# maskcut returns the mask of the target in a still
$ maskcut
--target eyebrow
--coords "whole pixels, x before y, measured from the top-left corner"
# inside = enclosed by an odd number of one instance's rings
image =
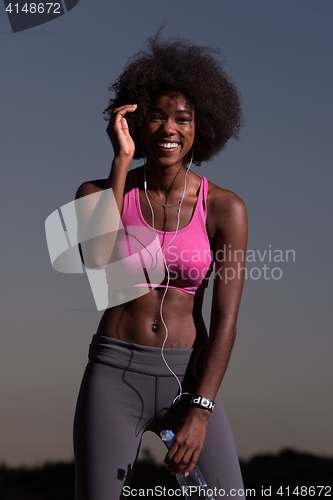
[[[188,110],[177,110],[177,113],[185,113],[190,115],[193,116],[191,112]],[[162,108],[156,107],[151,107],[150,110],[153,111],[162,111]]]

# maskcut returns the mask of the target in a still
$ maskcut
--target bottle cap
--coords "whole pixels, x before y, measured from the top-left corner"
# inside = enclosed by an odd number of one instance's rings
[[[160,432],[161,439],[165,442],[168,448],[170,448],[171,445],[174,437],[176,435],[170,430],[165,430]]]

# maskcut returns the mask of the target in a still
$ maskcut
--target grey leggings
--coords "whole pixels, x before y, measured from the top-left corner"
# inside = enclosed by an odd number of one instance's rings
[[[160,430],[169,429],[174,430],[187,412],[190,396],[184,395],[177,404],[173,404],[173,399],[177,396],[179,387],[176,380],[166,367],[161,357],[161,352],[159,348],[131,344],[95,334],[90,346],[88,363],[82,382],[78,398],[74,423],[74,446],[76,477],[76,487],[75,500],[116,500],[122,498],[122,488],[129,483],[143,433],[149,430],[159,435]],[[198,465],[209,487],[226,490],[224,494],[213,496],[217,499],[228,496],[237,499],[245,499],[242,491],[243,485],[232,432],[219,394],[215,408],[209,419],[203,448],[199,458]],[[194,374],[194,368],[200,372],[201,359],[203,354],[194,349],[164,349],[165,358],[172,369],[181,380],[184,392],[195,393],[198,382]]]

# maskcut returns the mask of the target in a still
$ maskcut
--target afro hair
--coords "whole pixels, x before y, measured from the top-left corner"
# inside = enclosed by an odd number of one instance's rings
[[[128,65],[119,77],[108,89],[116,95],[109,100],[109,105],[104,111],[105,119],[109,120],[115,108],[127,104],[138,104],[137,110],[133,113],[129,113],[126,117],[131,135],[135,144],[135,151],[134,158],[138,159],[144,157],[140,132],[143,122],[148,116],[151,101],[157,94],[172,92],[182,94],[190,105],[194,107],[195,111],[196,140],[193,158],[193,162],[197,165],[210,159],[220,151],[231,137],[237,138],[239,129],[242,123],[242,114],[239,94],[235,86],[222,68],[222,64],[215,56],[220,50],[195,45],[189,41],[176,38],[165,41],[160,40],[160,29],[157,34],[147,40],[147,51],[140,51],[131,58]]]

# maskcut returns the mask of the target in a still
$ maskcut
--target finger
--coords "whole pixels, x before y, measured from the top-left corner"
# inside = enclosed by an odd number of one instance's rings
[[[123,116],[120,121],[121,130],[124,132],[128,131],[129,129],[128,124],[125,118]]]
[[[121,106],[119,106],[113,110],[115,111],[113,112],[117,112],[116,111],[128,108],[137,107],[137,104],[133,103],[129,103]]]
[[[123,131],[128,130],[128,126],[126,118],[124,117],[125,115],[128,111],[132,112],[135,111],[136,108],[132,109],[126,109],[128,108],[120,110],[115,114],[113,122],[115,128],[117,128],[119,126]]]
[[[124,116],[127,112],[134,112],[137,108],[137,104],[132,104],[134,105],[126,105],[116,108],[113,113],[109,121],[107,128],[108,133],[111,132],[115,125],[117,125],[120,123]]]
[[[185,473],[185,476],[188,476],[193,470],[197,463],[200,453],[200,451],[196,450],[193,454],[191,458],[190,456],[189,463],[187,469]]]
[[[133,104],[131,105],[125,105],[115,109],[113,113],[117,118],[117,115],[122,117],[128,112],[134,112],[137,108],[137,104]]]
[[[172,470],[172,473],[176,473],[179,472],[185,468],[188,462],[191,455],[190,451],[183,448],[179,448],[176,454],[174,455],[172,460],[167,467],[168,470]],[[184,458],[186,454],[187,458]]]
[[[169,470],[170,470],[172,475],[179,474],[177,473],[181,472],[187,467],[188,463],[188,458],[185,458],[185,455],[179,462],[178,464],[174,464],[173,462],[174,467],[171,467],[171,463],[170,466],[166,468]]]
[[[172,461],[174,456],[178,449],[178,445],[177,445],[174,443],[173,443],[170,448],[165,458],[164,462],[167,464],[168,464]]]

